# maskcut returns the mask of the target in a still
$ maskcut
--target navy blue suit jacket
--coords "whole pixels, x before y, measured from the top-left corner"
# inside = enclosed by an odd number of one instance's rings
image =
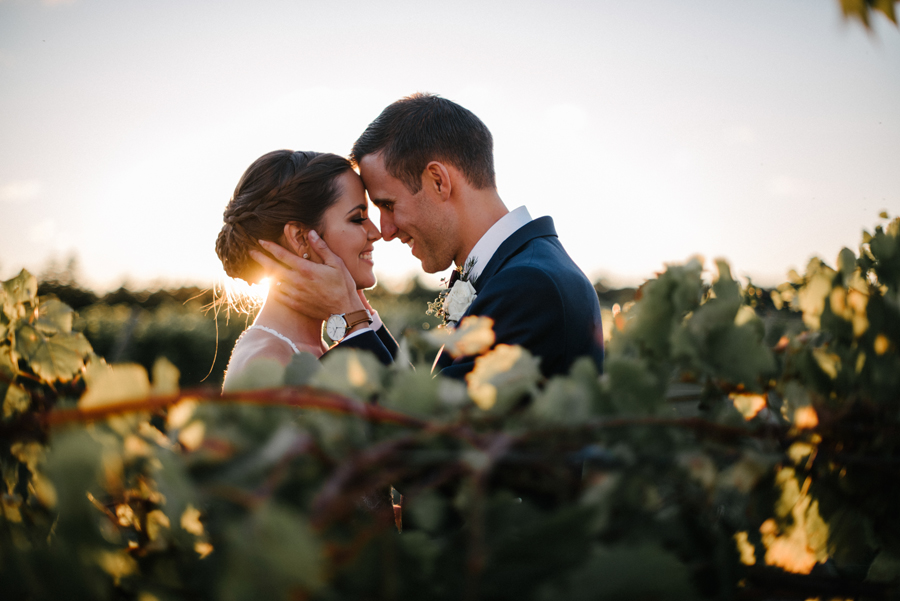
[[[383,325],[376,331],[369,330],[342,342],[334,346],[323,354],[323,358],[329,352],[338,348],[355,348],[372,352],[383,364],[387,365],[391,364],[398,353],[399,347],[397,343],[385,326]]]
[[[464,315],[488,316],[493,319],[497,344],[519,344],[541,359],[541,372],[547,376],[567,373],[573,362],[581,356],[590,356],[601,372],[604,352],[600,309],[597,294],[589,280],[568,255],[559,241],[551,217],[541,217],[523,226],[503,242],[473,283],[477,296]],[[463,357],[452,360],[445,352],[437,360],[442,375],[463,378],[474,366],[474,357]]]

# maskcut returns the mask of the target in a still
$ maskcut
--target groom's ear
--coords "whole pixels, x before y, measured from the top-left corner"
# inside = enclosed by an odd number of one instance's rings
[[[440,196],[443,201],[447,201],[450,197],[452,186],[448,169],[444,164],[438,161],[431,161],[426,166],[423,175],[424,185]]]
[[[301,227],[296,223],[287,223],[284,227],[284,246],[298,256],[303,256],[304,253],[308,253],[308,243],[306,239],[306,230]]]

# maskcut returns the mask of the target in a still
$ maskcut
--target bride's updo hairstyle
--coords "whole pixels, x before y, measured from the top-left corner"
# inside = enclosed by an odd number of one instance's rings
[[[277,242],[283,234],[285,224],[294,222],[311,229],[317,229],[321,224],[324,212],[336,201],[339,193],[337,178],[352,168],[348,160],[335,154],[303,151],[277,150],[266,154],[254,161],[241,177],[224,212],[224,223],[216,242],[216,251],[228,276],[242,279],[250,284],[257,283],[264,275],[263,269],[248,253],[253,249],[268,254],[258,243],[259,239]]]

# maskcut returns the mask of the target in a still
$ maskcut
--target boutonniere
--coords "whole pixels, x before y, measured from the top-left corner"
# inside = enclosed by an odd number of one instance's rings
[[[475,279],[469,277],[475,262],[475,257],[467,260],[464,266],[455,268],[447,283],[447,289],[441,290],[435,301],[428,303],[426,314],[436,316],[442,319],[445,325],[455,325],[460,320],[476,297],[475,289],[473,285]]]

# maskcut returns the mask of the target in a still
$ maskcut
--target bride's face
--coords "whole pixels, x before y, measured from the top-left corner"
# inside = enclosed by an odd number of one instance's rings
[[[374,242],[381,238],[380,231],[368,217],[368,204],[361,178],[354,171],[347,171],[337,179],[339,195],[334,204],[325,211],[319,233],[328,246],[344,263],[359,289],[372,288],[376,282],[372,252]]]

